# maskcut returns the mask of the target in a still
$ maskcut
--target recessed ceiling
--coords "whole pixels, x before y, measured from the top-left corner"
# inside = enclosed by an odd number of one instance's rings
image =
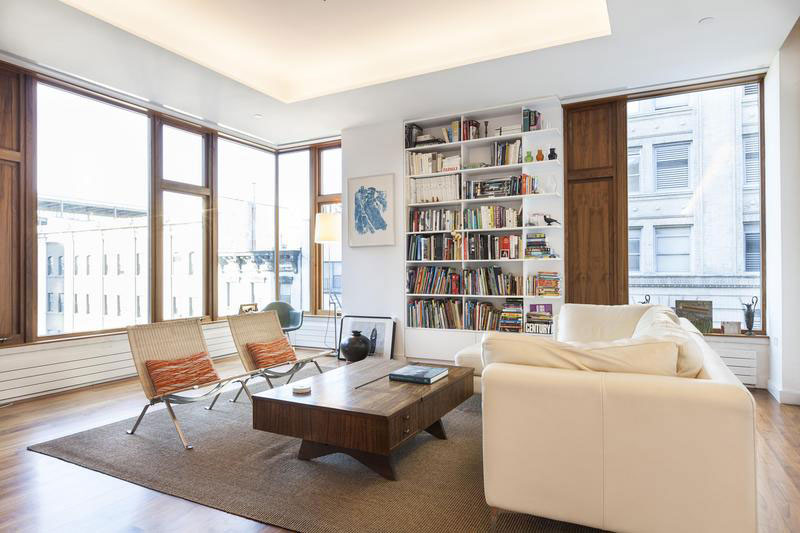
[[[503,57],[611,34],[606,0],[505,0],[498,2],[483,0],[436,1],[426,0],[292,0],[138,0],[130,2],[110,2],[106,0],[60,0],[69,5],[281,101],[289,103]]]

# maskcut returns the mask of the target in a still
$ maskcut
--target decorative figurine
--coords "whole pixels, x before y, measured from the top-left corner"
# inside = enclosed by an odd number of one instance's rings
[[[755,311],[755,307],[758,302],[758,297],[754,295],[750,303],[743,303],[744,308],[744,313],[746,328],[747,328],[746,335],[752,336],[754,334],[753,331]]]
[[[544,159],[544,155],[542,151],[542,149],[538,149],[536,156],[536,161],[543,161]]]
[[[560,225],[561,223],[557,220],[545,214],[544,216],[544,220],[547,226],[551,226],[555,223]]]
[[[527,163],[533,162],[534,160],[533,155],[532,157],[531,151],[527,151],[524,160]]]
[[[552,146],[549,150],[548,156],[548,160],[556,160],[557,158],[556,149],[553,147]]]
[[[484,138],[489,137],[488,132],[488,124],[489,124],[488,120],[486,121],[484,121],[484,126],[485,130],[484,131]]]

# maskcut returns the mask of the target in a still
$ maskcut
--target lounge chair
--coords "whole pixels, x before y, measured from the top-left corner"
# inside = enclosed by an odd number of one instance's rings
[[[228,316],[229,326],[233,340],[245,370],[251,375],[243,380],[242,387],[231,401],[235,403],[243,390],[252,399],[251,394],[247,387],[247,382],[251,379],[262,376],[272,388],[271,379],[289,376],[287,383],[291,381],[292,377],[309,363],[313,363],[321,374],[322,370],[315,359],[325,355],[329,352],[297,356],[289,343],[288,348],[292,350],[293,359],[266,366],[260,366],[252,356],[246,345],[253,343],[269,343],[285,337],[278,315],[274,310]],[[275,369],[290,364],[290,369],[281,371]]]
[[[180,388],[161,394],[157,391],[147,366],[147,361],[171,361],[201,354],[208,354],[208,349],[199,319],[185,319],[128,327],[127,331],[131,351],[139,379],[145,395],[150,402],[144,407],[132,428],[126,432],[133,435],[150,406],[163,402],[185,449],[192,449],[192,445],[188,443],[172,408],[172,404],[182,404],[203,401],[210,397],[215,396],[210,409],[226,385],[237,382],[243,387],[248,378],[247,374],[228,378],[211,380],[194,378],[186,375],[174,376],[184,383]],[[213,371],[213,365],[209,358],[208,363]],[[206,363],[205,358],[201,357],[201,363]],[[193,390],[196,394],[184,394]]]

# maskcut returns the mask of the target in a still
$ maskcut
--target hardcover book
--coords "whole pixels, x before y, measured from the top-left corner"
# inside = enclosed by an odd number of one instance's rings
[[[448,372],[448,368],[422,366],[418,365],[408,365],[397,370],[389,374],[389,379],[395,381],[401,381],[422,384],[431,384],[447,376]]]

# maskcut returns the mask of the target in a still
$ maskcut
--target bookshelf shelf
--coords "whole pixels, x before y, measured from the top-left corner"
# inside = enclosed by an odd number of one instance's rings
[[[505,325],[516,320],[513,309],[503,314],[499,312],[510,309],[507,300],[523,302],[521,334],[543,336],[547,334],[524,332],[526,318],[541,327],[542,317],[528,312],[557,314],[564,302],[564,234],[562,225],[525,225],[534,214],[543,214],[564,221],[563,113],[559,99],[553,97],[454,115],[406,121],[422,129],[419,133],[441,139],[445,135],[458,138],[464,129],[484,136],[486,131],[495,135],[417,147],[404,147],[403,158],[407,160],[405,182],[405,247],[416,246],[426,255],[432,250],[439,254],[443,249],[466,255],[467,247],[475,243],[476,250],[514,249],[518,238],[521,255],[527,249],[549,251],[558,257],[532,257],[487,259],[407,260],[403,294],[408,306],[404,339],[406,356],[418,359],[451,360],[459,349],[479,341],[486,330],[473,328],[473,318],[495,313]],[[531,279],[540,279],[538,287],[547,287],[548,280],[559,279],[561,296],[478,294],[435,294],[407,292],[406,284],[411,275],[411,268],[417,276],[449,276],[437,280],[435,285],[427,285],[430,279],[417,286],[416,290],[449,287],[438,283],[463,283],[468,269],[471,290],[488,290],[484,276],[500,276],[521,284],[524,292],[532,291]],[[486,217],[484,206],[493,207],[494,224],[503,224],[510,208],[522,214],[515,227],[470,228],[410,231],[415,212],[436,209],[451,211],[478,210],[477,216]],[[465,328],[422,327],[411,319],[429,321],[433,315],[439,324],[444,316],[437,313],[448,313],[446,322],[452,326],[452,313],[458,313]],[[519,133],[519,129],[532,114],[525,114],[527,109],[539,111],[543,129]],[[464,198],[468,191],[502,194],[532,186],[538,191],[534,194]],[[410,174],[412,168],[436,168],[460,162],[461,169],[455,171]],[[523,160],[528,151],[535,157],[539,149],[547,156],[551,147],[556,150],[557,159],[527,162]],[[480,163],[509,162],[509,154],[518,159],[516,163],[465,168]],[[521,174],[531,177],[506,186],[502,179]],[[427,213],[432,221],[438,216],[452,220],[450,213]],[[453,199],[427,202],[416,200],[438,198]],[[494,180],[491,185],[481,186],[478,182]],[[424,180],[445,176],[454,178]]]

